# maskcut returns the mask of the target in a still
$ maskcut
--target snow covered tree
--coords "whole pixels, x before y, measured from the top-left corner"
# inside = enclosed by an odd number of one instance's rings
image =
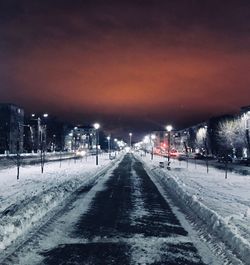
[[[222,144],[225,148],[225,151],[230,151],[231,149],[234,153],[236,149],[241,150],[245,147],[247,146],[247,141],[244,122],[240,119],[235,119],[231,120],[227,120],[219,123],[218,128],[217,134]]]

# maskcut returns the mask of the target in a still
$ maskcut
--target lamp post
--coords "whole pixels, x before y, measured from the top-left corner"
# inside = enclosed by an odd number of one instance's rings
[[[44,170],[45,158],[45,148],[43,147],[46,147],[46,125],[44,125],[44,128],[42,128],[41,123],[41,119],[39,116],[37,119],[33,118],[35,117],[35,114],[32,114],[33,120],[35,120],[37,121],[38,130],[37,137],[37,153],[40,146],[40,158],[41,168],[41,172],[42,174]],[[41,116],[47,119],[48,115],[49,114],[45,113]],[[44,133],[44,138],[43,136]]]
[[[34,118],[37,116],[35,114],[31,114],[32,118],[32,120],[36,120],[37,122],[37,152],[40,146],[41,147],[42,142],[43,138],[42,133],[41,118],[41,117]],[[48,116],[47,112],[46,114],[45,112],[42,116],[42,117],[47,118]]]
[[[130,131],[129,136],[129,145],[131,149],[132,141],[132,133]]]
[[[168,133],[168,169],[170,169],[170,153],[171,139],[171,132],[173,128],[172,125],[168,125],[167,124],[166,129]]]
[[[110,158],[110,144],[111,136],[107,136],[108,144],[108,150],[109,160]]]
[[[205,151],[205,159],[206,157],[205,162],[206,160],[207,174],[209,171],[208,158],[209,152],[208,137],[207,139],[208,134],[207,136],[207,130],[208,128],[206,124],[203,128],[204,131],[203,140]]]
[[[117,150],[117,145],[118,139],[116,138],[114,140],[114,144],[115,156],[116,158]]]
[[[151,160],[153,160],[154,146],[154,139],[157,137],[153,134],[150,134],[151,148],[152,148],[151,151]]]
[[[98,152],[99,138],[99,133],[98,129],[100,128],[100,124],[98,123],[96,123],[92,126],[94,126],[96,138],[96,165],[98,165]]]
[[[78,129],[78,128],[76,125],[73,129],[73,148],[72,148],[74,152],[74,163],[76,163],[77,157],[77,152],[79,145]]]
[[[53,134],[53,140],[51,148],[54,153],[55,153],[56,149],[56,136],[57,135]]]

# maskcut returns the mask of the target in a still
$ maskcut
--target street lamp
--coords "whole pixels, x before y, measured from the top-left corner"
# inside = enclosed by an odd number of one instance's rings
[[[53,134],[53,138],[52,147],[51,148],[54,153],[56,150],[56,136],[57,135]]]
[[[34,114],[31,114],[31,115],[33,119],[31,120],[36,120],[37,122],[37,127],[38,125],[37,130],[38,130],[37,135],[37,150],[38,152],[38,148],[41,147],[43,139],[42,130],[41,121],[41,117],[34,118],[36,117],[36,114],[32,113]],[[42,117],[47,118],[48,116],[47,112],[46,114],[45,112],[42,116]]]
[[[152,146],[151,155],[151,160],[153,160],[154,146],[154,141],[156,137],[154,134],[150,134],[151,148]]]
[[[114,144],[115,156],[116,158],[117,150],[117,145],[118,139],[116,138],[114,140]]]
[[[129,140],[130,138],[129,144],[130,142],[130,147],[131,149],[132,141],[132,133],[130,131],[129,136]]]
[[[170,153],[171,139],[171,132],[173,128],[172,125],[168,125],[167,124],[166,129],[168,133],[168,169],[170,169]]]
[[[107,136],[108,144],[108,149],[109,159],[110,157],[110,144],[111,136]]]
[[[94,126],[96,138],[96,165],[98,165],[98,152],[99,138],[99,133],[98,129],[100,128],[100,124],[98,123],[96,123],[92,126]]]
[[[31,115],[34,121],[35,119],[37,122],[38,129],[37,138],[37,153],[40,146],[40,153],[41,169],[41,173],[43,173],[45,161],[45,153],[44,146],[46,146],[46,125],[44,125],[44,128],[42,128],[41,123],[41,117],[36,118],[38,119],[33,118],[36,116],[34,113]],[[49,114],[45,113],[41,116],[47,119],[48,115]],[[44,140],[43,138],[43,134],[45,135]]]

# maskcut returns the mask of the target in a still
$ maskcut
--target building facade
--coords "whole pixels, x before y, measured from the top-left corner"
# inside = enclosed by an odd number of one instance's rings
[[[0,104],[0,153],[2,154],[6,153],[6,154],[10,153],[11,154],[19,153],[23,152],[23,133],[24,127],[23,129],[24,119],[24,110],[21,108],[13,104]]]
[[[73,128],[68,130],[68,132],[65,136],[65,145],[64,149],[68,151],[75,151],[90,150],[94,148],[96,144],[96,133],[94,128],[90,127],[75,127]]]

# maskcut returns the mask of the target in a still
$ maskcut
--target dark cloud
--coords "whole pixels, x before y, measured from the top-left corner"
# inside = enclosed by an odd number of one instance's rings
[[[35,0],[0,0],[0,84],[2,101],[13,101],[17,104],[21,104],[29,111],[39,111],[45,109],[61,116],[78,121],[84,120],[102,119],[109,129],[117,127],[124,131],[134,127],[142,131],[153,127],[158,129],[168,120],[180,127],[213,115],[236,111],[241,105],[248,105],[250,79],[248,72],[250,65],[250,36],[249,31],[250,1],[221,1],[179,0],[171,1],[145,0],[125,1]]]

